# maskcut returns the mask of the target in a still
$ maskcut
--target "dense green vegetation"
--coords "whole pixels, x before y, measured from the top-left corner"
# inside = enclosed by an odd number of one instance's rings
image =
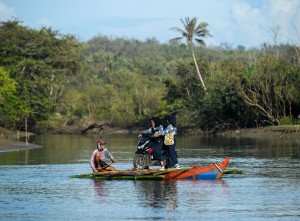
[[[236,49],[225,47],[214,48],[194,47],[194,54],[206,87],[206,93],[199,80],[192,55],[185,45],[178,43],[161,44],[153,38],[144,42],[133,39],[117,38],[113,39],[103,36],[97,36],[87,42],[79,42],[72,36],[64,36],[48,27],[37,30],[22,26],[18,21],[1,22],[0,29],[0,126],[16,129],[24,129],[27,120],[31,131],[41,132],[51,129],[67,127],[87,127],[92,124],[98,124],[105,122],[111,126],[127,128],[144,127],[149,118],[154,115],[163,117],[176,110],[178,125],[181,130],[187,132],[191,129],[198,128],[211,133],[229,129],[270,125],[299,123],[300,105],[300,48],[292,45],[262,45],[260,49],[246,49],[241,46]]]

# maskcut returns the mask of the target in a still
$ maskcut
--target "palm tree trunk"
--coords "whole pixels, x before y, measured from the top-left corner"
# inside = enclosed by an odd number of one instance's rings
[[[205,92],[206,92],[206,88],[200,72],[197,62],[195,56],[194,52],[194,48],[192,44],[191,46],[192,54],[194,62],[196,67],[197,73],[199,77],[201,83]]]

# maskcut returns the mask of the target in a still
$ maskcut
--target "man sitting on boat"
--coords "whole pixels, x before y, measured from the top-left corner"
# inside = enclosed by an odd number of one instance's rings
[[[90,164],[93,171],[94,172],[98,172],[103,170],[107,170],[111,171],[116,169],[115,168],[105,162],[105,157],[106,157],[111,160],[112,164],[116,162],[113,156],[108,150],[105,146],[106,142],[102,140],[99,140],[97,143],[97,149],[94,150],[90,159]]]

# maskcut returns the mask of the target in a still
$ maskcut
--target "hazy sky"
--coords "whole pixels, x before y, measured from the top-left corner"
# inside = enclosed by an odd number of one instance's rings
[[[16,19],[23,22],[23,25],[33,28],[39,28],[46,26],[58,31],[62,34],[74,34],[80,41],[85,41],[97,35],[104,35],[110,37],[121,37],[130,39],[132,38],[144,41],[148,38],[155,38],[162,43],[167,43],[170,39],[180,36],[177,32],[169,29],[172,27],[183,27],[179,19],[187,17],[191,18],[196,17],[199,22],[206,22],[209,24],[208,28],[213,37],[205,40],[207,45],[214,45],[218,46],[222,43],[226,43],[233,47],[240,45],[248,47],[258,47],[265,42],[274,44],[274,35],[270,29],[278,26],[280,29],[277,41],[283,43],[287,43],[300,45],[300,0],[0,0],[0,21],[4,21]]]

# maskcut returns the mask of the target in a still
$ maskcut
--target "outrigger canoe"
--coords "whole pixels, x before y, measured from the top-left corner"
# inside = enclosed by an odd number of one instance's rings
[[[119,179],[142,180],[149,179],[153,180],[176,179],[218,179],[222,178],[222,176],[231,158],[226,158],[223,162],[219,163],[212,164],[205,166],[194,166],[189,168],[173,169],[167,169],[162,171],[158,170],[123,170],[107,171],[70,176],[70,178],[81,178],[104,179]]]

